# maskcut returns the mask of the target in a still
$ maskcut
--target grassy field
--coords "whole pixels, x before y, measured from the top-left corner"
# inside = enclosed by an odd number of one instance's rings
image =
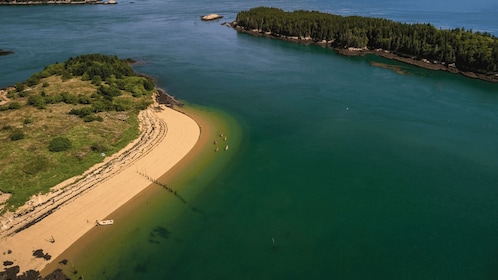
[[[87,121],[73,114],[67,114],[73,109],[80,109],[90,105],[81,103],[71,104],[60,102],[53,104],[47,104],[41,109],[29,104],[29,96],[56,96],[62,93],[80,97],[85,96],[89,98],[97,92],[100,87],[78,77],[63,80],[60,75],[54,75],[41,79],[37,85],[26,87],[17,94],[13,94],[13,90],[8,94],[10,98],[4,107],[15,102],[12,109],[0,111],[0,140],[2,144],[0,150],[0,192],[12,194],[2,211],[12,210],[25,203],[32,195],[48,192],[50,188],[66,179],[82,173],[93,165],[103,160],[102,152],[109,156],[125,146],[139,135],[137,116],[139,111],[133,108],[128,110],[110,110],[93,113],[102,121]],[[133,97],[131,92],[124,91],[111,102],[126,104],[146,103],[151,101],[151,95],[147,94],[137,97]],[[57,137],[64,137],[70,140],[72,145],[69,149],[59,152],[51,152],[48,148],[51,141]]]

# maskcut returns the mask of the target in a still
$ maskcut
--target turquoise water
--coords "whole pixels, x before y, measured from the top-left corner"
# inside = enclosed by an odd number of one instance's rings
[[[101,264],[79,269],[86,279],[498,279],[498,85],[446,73],[424,70],[371,56],[350,58],[340,56],[325,48],[293,44],[239,34],[219,23],[232,20],[238,11],[261,5],[280,7],[287,10],[300,9],[385,17],[406,22],[430,22],[441,28],[463,27],[498,34],[497,4],[492,1],[324,1],[170,1],[150,0],[125,2],[112,6],[56,6],[0,7],[0,48],[16,51],[14,55],[0,57],[0,88],[24,80],[47,64],[83,53],[102,52],[140,60],[137,70],[157,77],[158,84],[174,95],[190,102],[223,110],[237,119],[243,129],[243,139],[228,166],[211,180],[201,183],[204,190],[191,200],[199,212],[178,210],[177,205],[162,205],[160,196],[128,219],[137,226],[120,234],[109,232],[109,246],[93,254]],[[221,22],[200,22],[199,16],[214,12],[226,15]],[[384,68],[372,66],[372,62],[401,67],[405,74]],[[272,245],[272,237],[279,247],[275,250]],[[140,215],[148,217],[139,224]]]

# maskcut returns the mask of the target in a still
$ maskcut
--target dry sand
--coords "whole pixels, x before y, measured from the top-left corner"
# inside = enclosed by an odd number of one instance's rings
[[[183,113],[156,104],[154,107],[141,112],[139,116],[142,130],[141,137],[116,154],[108,158],[102,163],[94,167],[83,175],[58,185],[52,192],[44,196],[33,199],[33,210],[19,217],[10,217],[6,220],[2,220],[2,231],[0,231],[0,251],[2,255],[2,262],[9,261],[15,265],[19,265],[22,272],[32,269],[40,271],[50,262],[42,258],[37,258],[32,255],[35,250],[41,249],[53,259],[58,256],[73,243],[96,225],[96,220],[113,218],[108,216],[151,184],[150,180],[145,177],[158,178],[172,168],[188,154],[199,140],[201,130],[197,122]],[[15,233],[19,229],[49,212],[53,212],[22,231]]]

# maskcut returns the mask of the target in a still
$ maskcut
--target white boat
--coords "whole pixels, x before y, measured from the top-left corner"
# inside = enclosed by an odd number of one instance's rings
[[[110,219],[111,220],[96,220],[96,224],[102,226],[106,225],[110,225],[114,224],[114,220]]]

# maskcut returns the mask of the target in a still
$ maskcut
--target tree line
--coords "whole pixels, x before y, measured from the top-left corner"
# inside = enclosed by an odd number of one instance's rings
[[[475,32],[461,28],[447,30],[439,29],[430,24],[424,24],[418,23],[412,24],[397,22],[387,19],[356,16],[343,16],[313,11],[300,10],[291,12],[286,12],[278,8],[259,7],[237,13],[236,25],[249,30],[256,30],[269,33],[274,36],[298,37],[300,39],[308,38],[316,42],[327,41],[333,48],[350,48],[383,49],[402,56],[412,57],[416,59],[425,59],[446,65],[452,65],[460,70],[486,74],[496,73],[498,69],[498,38],[486,32]]]
[[[97,54],[86,54],[69,59],[63,63],[57,63],[47,66],[40,72],[34,74],[24,83],[16,83],[15,90],[10,91],[6,96],[12,99],[27,97],[27,104],[43,110],[49,104],[64,103],[74,105],[84,105],[67,112],[78,116],[87,122],[96,121],[102,121],[102,117],[94,115],[99,112],[112,111],[144,110],[152,102],[150,98],[156,87],[151,79],[137,74],[126,60],[121,60],[116,56]],[[72,94],[68,92],[48,93],[44,90],[50,86],[47,82],[42,83],[41,91],[36,93],[25,91],[27,87],[32,87],[39,84],[43,79],[55,75],[60,76],[63,81],[76,77],[84,81],[89,81],[98,88],[92,95]],[[19,109],[21,106],[19,102],[12,102],[0,107],[0,111]],[[131,99],[126,96],[119,98],[124,92],[131,93]]]

